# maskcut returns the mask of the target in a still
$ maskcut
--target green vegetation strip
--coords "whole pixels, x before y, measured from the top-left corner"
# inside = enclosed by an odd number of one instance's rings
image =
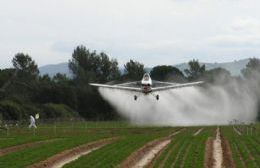
[[[39,141],[32,142],[19,145],[17,145],[9,147],[2,149],[0,149],[0,157],[6,155],[10,153],[15,152],[28,148],[38,146],[40,145],[49,143],[60,140],[60,138],[55,138],[57,139],[50,139]]]
[[[96,136],[90,135],[92,136],[79,136],[70,138],[66,138],[61,140],[46,144],[43,144],[39,146],[33,147],[17,152],[11,153],[2,157],[0,157],[0,167],[6,167],[10,168],[21,167],[25,167],[37,162],[44,160],[55,154],[59,153],[63,151],[74,147],[82,144],[97,140],[105,137],[103,136]]]
[[[160,137],[157,135],[129,135],[131,136],[127,136],[123,139],[112,144],[106,146],[87,155],[82,157],[77,160],[66,165],[65,164],[65,168],[68,167],[82,167],[83,164],[85,168],[86,167],[95,168],[101,167],[99,168],[109,168],[116,167],[132,153],[150,141]]]
[[[38,136],[12,136],[14,137],[10,137],[0,138],[0,149],[2,149],[13,146],[28,143],[50,139],[50,137]]]
[[[173,137],[172,141],[168,147],[162,152],[160,156],[156,161],[154,165],[155,168],[168,167],[188,167],[186,168],[195,167],[203,167],[204,161],[204,156],[205,144],[208,137],[212,134],[213,130],[210,128],[205,128],[204,131],[196,136],[193,136],[194,130],[194,128],[188,128],[183,132]]]
[[[258,140],[257,142],[258,136],[257,134],[251,135],[241,134],[243,135],[239,136],[235,133],[232,131],[231,127],[223,127],[222,130],[223,134],[228,141],[229,141],[231,148],[233,157],[237,168],[241,168],[245,167],[250,168],[256,168],[260,167],[260,157],[259,152],[260,154],[260,148]]]

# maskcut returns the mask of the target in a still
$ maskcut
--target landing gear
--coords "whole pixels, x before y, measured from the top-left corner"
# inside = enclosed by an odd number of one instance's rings
[[[159,100],[159,95],[156,95],[156,100]]]
[[[159,95],[157,94],[152,93],[152,95],[157,99],[155,100],[159,100]]]
[[[136,102],[137,98],[137,97],[138,96],[134,95],[134,99]]]

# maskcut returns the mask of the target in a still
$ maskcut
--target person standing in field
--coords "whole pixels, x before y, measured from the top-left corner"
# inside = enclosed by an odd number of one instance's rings
[[[37,128],[35,121],[35,119],[31,114],[30,116],[30,123],[29,128],[33,128],[31,127],[36,128]]]

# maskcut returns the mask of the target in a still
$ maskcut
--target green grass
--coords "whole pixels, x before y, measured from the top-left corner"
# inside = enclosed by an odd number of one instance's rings
[[[0,157],[0,167],[6,167],[10,168],[15,167],[24,167],[29,165],[40,161],[46,159],[51,156],[58,153],[63,151],[64,150],[69,149],[76,146],[92,141],[102,138],[104,138],[104,136],[96,136],[90,135],[92,136],[81,136],[70,138],[66,138],[55,141],[37,146],[25,149],[21,151],[8,154],[2,157]]]
[[[12,128],[8,130],[8,134],[2,130],[0,133],[0,149],[12,146],[26,143],[52,139],[57,139],[54,141],[50,141],[12,153],[0,157],[0,167],[25,167],[46,159],[67,149],[70,149],[76,146],[107,137],[121,137],[121,138],[87,155],[81,157],[77,160],[65,165],[65,167],[113,167],[117,166],[135,151],[147,143],[157,138],[166,136],[180,128],[144,126],[143,127],[135,126],[125,122],[64,122],[52,124],[40,124],[35,131],[29,129],[25,126],[22,128]],[[208,138],[214,135],[216,127],[204,127],[203,131],[196,136],[192,135],[201,127],[186,127],[186,129],[172,138],[172,142],[163,150],[161,154],[155,162],[154,167],[179,167],[189,168],[190,167],[203,167],[204,163],[205,145]],[[256,129],[253,133],[247,134],[246,126],[240,126],[239,128],[244,134],[240,136],[234,132],[232,126],[225,126],[221,127],[221,132],[224,138],[228,140],[232,151],[232,155],[237,168],[245,166],[251,168],[260,167],[260,125],[259,123],[254,126]]]
[[[160,137],[169,135],[170,133],[174,131],[174,129],[170,128],[134,128],[136,129],[130,128],[128,131],[123,134],[123,139],[120,140],[114,143],[108,145],[91,153],[88,155],[82,157],[77,160],[66,165],[64,166],[67,167],[75,167],[73,168],[79,167],[79,168],[83,165],[85,166],[83,167],[100,168],[111,168],[115,167],[128,157],[131,153],[135,151],[150,141]]]
[[[246,126],[240,126],[239,128],[243,134],[239,135],[235,132],[234,131],[232,127],[224,127],[221,129],[223,134],[225,138],[229,141],[234,161],[235,161],[236,167],[241,168],[245,166],[249,168],[255,168],[260,167],[260,146],[259,135],[255,134],[258,132],[253,132],[253,134],[249,133],[248,132]]]
[[[142,127],[126,126],[114,127],[115,124],[111,123],[105,126],[101,122],[102,127],[86,127],[81,123],[78,124],[77,127],[70,127],[70,125],[62,125],[63,123],[59,126],[47,125],[40,125],[37,130],[33,131],[25,127],[20,129],[18,128],[13,128],[9,130],[10,132],[8,136],[4,134],[0,136],[1,148],[15,145],[43,140],[52,139],[54,138],[58,140],[41,144],[15,152],[0,157],[0,167],[25,167],[34,163],[44,160],[53,155],[76,146],[107,137],[124,137],[121,141],[115,142],[115,150],[122,149],[116,145],[128,147],[129,143],[132,148],[129,148],[128,154],[125,150],[118,152],[118,156],[121,156],[121,161],[126,157],[132,152],[148,141],[158,137],[164,136],[170,134],[173,130],[172,128]]]
[[[14,136],[10,137],[0,138],[0,149],[3,149],[4,148],[13,146],[22,144],[27,143],[39,141],[50,139],[52,139],[51,137],[39,136]]]
[[[172,141],[168,147],[164,150],[160,156],[156,161],[154,166],[155,168],[160,167],[180,167],[180,166],[189,168],[190,167],[203,167],[204,160],[205,146],[206,141],[209,136],[212,136],[213,132],[213,128],[204,128],[204,129],[201,133],[196,136],[193,136],[193,133],[199,128],[191,128],[193,127],[189,128],[177,135],[173,137]]]
[[[83,166],[81,165],[86,165],[83,167],[95,168],[99,167],[101,168],[110,167],[112,168],[117,166],[121,162],[125,159],[133,152],[139,148],[146,143],[150,141],[156,137],[152,136],[142,136],[138,135],[140,136],[128,136],[123,139],[119,141],[106,146],[96,151],[95,151],[88,155],[82,157],[76,161],[66,165],[65,167],[77,167],[79,168]]]

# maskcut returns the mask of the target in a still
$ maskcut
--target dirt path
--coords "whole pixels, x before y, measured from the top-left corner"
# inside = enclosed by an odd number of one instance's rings
[[[147,166],[160,152],[161,151],[171,142],[170,138],[162,138],[158,139],[148,143],[138,150],[130,155],[130,156],[117,167],[121,168],[138,168]]]
[[[220,168],[222,167],[223,159],[223,153],[221,144],[221,140],[219,128],[217,128],[216,138],[214,139],[213,144],[213,157],[215,161],[213,167],[214,168]]]
[[[239,135],[242,135],[242,133],[233,126],[233,130]]]
[[[15,152],[22,150],[26,148],[32,147],[42,144],[51,142],[59,140],[60,139],[49,139],[51,140],[46,140],[34,142],[27,143],[23,144],[10,147],[4,148],[5,149],[0,149],[0,157],[10,153]]]
[[[204,161],[204,168],[212,168],[215,161],[213,157],[213,143],[214,139],[211,137],[209,137],[206,143]]]
[[[200,129],[196,131],[193,135],[193,136],[197,136],[203,129],[204,128],[200,128]]]
[[[150,150],[147,154],[142,157],[141,160],[140,160],[132,167],[135,168],[140,168],[144,167],[149,164],[156,155],[172,141],[168,139],[169,140],[165,140],[161,142]]]
[[[171,143],[171,138],[183,131],[186,128],[182,128],[174,132],[168,136],[167,137],[158,139],[151,142],[147,144],[132,154],[124,161],[118,166],[121,168],[129,167],[133,168],[148,167],[153,167],[153,165],[158,157],[166,146]]]
[[[236,167],[232,156],[232,151],[231,151],[229,142],[221,135],[220,130],[218,127],[216,131],[216,137],[213,139],[211,136],[208,140],[206,144],[205,157],[204,164],[204,168],[223,168],[221,167],[228,168],[234,168]]]
[[[106,138],[108,139],[104,139],[97,141],[89,143],[67,150],[64,151],[51,157],[44,161],[42,161],[33,165],[29,166],[29,168],[47,168],[45,167],[52,168],[59,168],[65,165],[66,164],[71,162],[75,160],[84,155],[88,154],[93,151],[98,149],[118,139],[119,138]]]
[[[187,128],[181,128],[183,129],[179,129],[179,130],[174,132],[167,137],[171,138],[176,135],[185,130]]]

